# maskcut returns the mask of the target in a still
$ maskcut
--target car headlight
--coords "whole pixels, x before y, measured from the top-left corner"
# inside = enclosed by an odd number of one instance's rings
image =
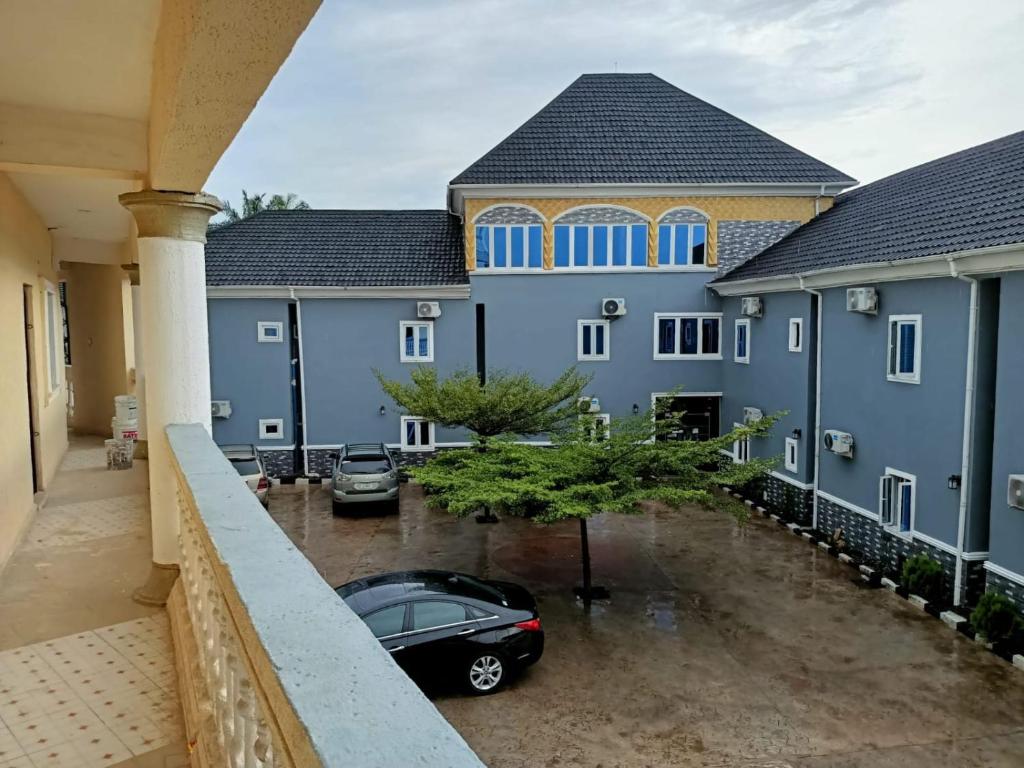
[[[393,479],[397,478],[398,475],[397,470],[393,469],[387,473],[386,476],[387,479]]]

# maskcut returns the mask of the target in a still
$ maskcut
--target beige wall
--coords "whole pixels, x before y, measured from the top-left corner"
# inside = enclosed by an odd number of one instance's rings
[[[44,314],[46,283],[56,287],[57,276],[51,263],[51,239],[44,224],[4,174],[0,172],[0,362],[0,402],[4,407],[5,424],[0,433],[0,569],[4,565],[31,518],[34,507],[32,488],[32,466],[23,307],[23,285],[31,285],[33,310],[33,351],[35,362],[35,385],[38,396],[34,408],[39,435],[37,442],[41,472],[40,483],[44,489],[52,479],[67,447],[66,412],[66,386],[63,380],[62,351],[59,357],[59,387],[48,393],[46,326]]]
[[[69,372],[74,394],[74,406],[70,426],[77,432],[111,437],[111,418],[114,414],[113,397],[129,392],[128,372],[129,364],[126,353],[126,324],[131,322],[130,293],[127,311],[124,302],[128,282],[126,272],[118,265],[105,265],[74,262],[63,262],[62,276],[67,282],[67,296],[72,365]],[[132,338],[129,326],[127,337]]]

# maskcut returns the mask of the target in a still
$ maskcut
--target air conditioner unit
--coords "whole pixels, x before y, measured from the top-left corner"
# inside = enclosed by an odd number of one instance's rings
[[[743,297],[741,300],[741,314],[750,317],[761,317],[763,313],[763,305],[760,297]]]
[[[1008,481],[1007,504],[1012,507],[1020,509],[1024,509],[1024,474],[1010,474]]]
[[[577,407],[580,413],[599,413],[601,409],[599,399],[596,397],[588,397],[584,396],[577,399]]]
[[[847,289],[847,311],[873,314],[877,314],[878,310],[878,295],[876,289],[872,287],[858,287]]]
[[[852,458],[853,454],[854,440],[852,434],[836,430],[825,430],[824,435],[824,445],[825,449],[838,455]]]
[[[626,304],[624,298],[604,298],[602,301],[602,307],[601,311],[603,317],[620,317],[626,315]]]
[[[439,302],[421,301],[417,303],[417,317],[423,319],[432,319],[440,317],[441,313],[441,308]]]
[[[749,424],[757,422],[763,419],[763,413],[760,409],[753,407],[744,407],[743,411],[744,415],[744,424]]]
[[[232,412],[231,402],[227,400],[215,400],[211,402],[211,412],[212,418],[226,419],[231,416]]]

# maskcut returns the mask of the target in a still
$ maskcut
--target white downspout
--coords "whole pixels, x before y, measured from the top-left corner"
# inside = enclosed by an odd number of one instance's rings
[[[804,287],[804,277],[799,277],[800,290],[817,297],[815,352],[815,407],[814,450],[812,526],[816,531],[818,524],[818,502],[820,453],[821,439],[821,393],[822,329],[823,297],[822,292]]]
[[[306,431],[308,425],[306,413],[306,378],[304,368],[304,360],[301,309],[301,300],[296,297],[294,288],[290,288],[291,298],[295,301],[296,311],[296,327],[299,359],[298,363],[300,384],[301,414],[303,429],[302,435],[303,475],[309,477],[308,437]]]
[[[963,581],[963,558],[965,545],[967,512],[971,482],[971,454],[976,393],[977,344],[978,296],[979,287],[978,280],[958,273],[954,259],[948,258],[950,276],[970,283],[970,300],[964,408],[960,495],[957,536],[954,593],[954,606],[960,606]]]

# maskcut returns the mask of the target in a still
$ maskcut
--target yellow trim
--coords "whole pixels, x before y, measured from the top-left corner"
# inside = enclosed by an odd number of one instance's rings
[[[592,205],[617,206],[634,211],[648,218],[648,267],[657,267],[657,247],[655,227],[663,215],[677,208],[690,208],[706,215],[708,219],[706,262],[708,266],[717,266],[717,225],[720,220],[785,220],[806,222],[815,216],[815,197],[764,196],[732,197],[709,197],[580,198],[534,198],[512,199],[490,198],[466,198],[465,203],[464,235],[466,246],[466,269],[472,272],[475,268],[475,228],[472,221],[485,209],[500,204],[524,205],[534,209],[544,217],[543,246],[543,269],[553,269],[553,242],[552,221],[572,208]],[[823,197],[818,200],[822,212],[832,207],[832,197]]]

